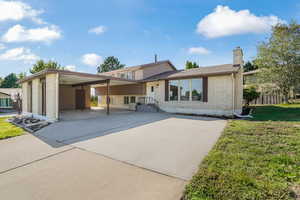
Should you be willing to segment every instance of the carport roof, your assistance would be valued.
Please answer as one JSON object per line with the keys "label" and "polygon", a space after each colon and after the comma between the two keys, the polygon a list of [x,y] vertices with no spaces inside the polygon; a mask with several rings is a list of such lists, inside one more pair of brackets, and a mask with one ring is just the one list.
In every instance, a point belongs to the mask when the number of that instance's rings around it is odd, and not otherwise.
{"label": "carport roof", "polygon": [[12,95],[2,92],[0,92],[0,94],[4,94],[5,95],[10,96]]}
{"label": "carport roof", "polygon": [[137,81],[120,78],[104,75],[94,74],[79,72],[70,71],[66,70],[50,69],[46,69],[25,78],[19,81],[19,83],[21,83],[29,81],[33,79],[42,77],[46,75],[46,74],[50,74],[57,73],[66,80],[65,84],[97,84],[96,82],[98,81],[111,80],[115,82],[116,83],[129,83],[127,84],[133,83],[137,83]]}

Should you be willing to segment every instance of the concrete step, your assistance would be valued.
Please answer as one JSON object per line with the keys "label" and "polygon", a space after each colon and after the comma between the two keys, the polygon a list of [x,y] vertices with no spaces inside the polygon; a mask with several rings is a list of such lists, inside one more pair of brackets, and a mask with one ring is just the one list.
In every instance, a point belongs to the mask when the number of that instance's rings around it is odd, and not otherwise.
{"label": "concrete step", "polygon": [[139,112],[158,112],[161,110],[154,104],[144,104],[140,105],[137,105],[137,107],[136,111]]}

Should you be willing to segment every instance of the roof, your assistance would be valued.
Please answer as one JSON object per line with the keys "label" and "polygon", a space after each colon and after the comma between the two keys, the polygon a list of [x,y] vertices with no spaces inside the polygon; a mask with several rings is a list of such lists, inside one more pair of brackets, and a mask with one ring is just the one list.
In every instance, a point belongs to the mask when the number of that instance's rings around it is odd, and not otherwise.
{"label": "roof", "polygon": [[259,69],[255,70],[242,73],[244,74],[242,75],[250,75],[255,74],[259,72]]}
{"label": "roof", "polygon": [[180,70],[168,72],[160,73],[162,74],[155,75],[144,80],[142,81],[153,81],[157,80],[170,79],[185,78],[199,76],[205,76],[224,75],[229,74],[236,73],[238,72],[240,68],[239,66],[235,66],[231,64],[226,64],[222,65],[219,65],[203,67],[196,68],[185,70]]}
{"label": "roof", "polygon": [[72,75],[89,78],[97,78],[105,80],[109,79],[111,80],[115,80],[131,82],[137,82],[133,80],[129,80],[121,78],[114,77],[106,75],[96,74],[87,73],[70,71],[66,70],[52,69],[46,69],[32,75],[28,76],[23,79],[17,82],[21,83],[32,80],[32,79],[42,77],[46,75],[47,74],[56,73],[64,75]]}
{"label": "roof", "polygon": [[11,95],[15,95],[14,94],[22,92],[22,89],[20,88],[0,88],[0,92],[3,93]]}
{"label": "roof", "polygon": [[[52,69],[46,69],[30,76],[28,76],[18,82],[21,83],[32,80],[32,79],[42,77],[47,74],[54,73],[58,73],[62,75],[68,75],[77,76],[82,78],[102,80],[108,80],[123,81],[135,83],[140,82],[146,82],[158,80],[170,79],[187,78],[199,76],[210,76],[223,75],[235,73],[239,72],[240,66],[230,64],[226,64],[222,65],[218,65],[212,66],[202,67],[186,70],[177,70],[165,72],[157,75],[152,76],[146,79],[137,81],[138,80],[131,80],[109,76],[109,73],[92,74],[88,73],[77,72],[64,70]],[[136,66],[134,67],[130,67],[130,70],[134,69],[138,69],[152,66],[158,64],[164,63],[168,63],[172,65],[169,61],[161,61],[159,62]],[[119,71],[125,71],[122,69],[118,70],[112,72]]]}
{"label": "roof", "polygon": [[121,69],[113,70],[113,71],[98,73],[101,74],[109,74],[118,72],[122,72],[133,71],[140,69],[144,69],[150,67],[151,67],[162,64],[166,64],[170,65],[173,69],[173,70],[177,70],[173,64],[168,60],[163,60],[165,61],[161,61],[150,63],[144,64],[135,66],[127,67]]}

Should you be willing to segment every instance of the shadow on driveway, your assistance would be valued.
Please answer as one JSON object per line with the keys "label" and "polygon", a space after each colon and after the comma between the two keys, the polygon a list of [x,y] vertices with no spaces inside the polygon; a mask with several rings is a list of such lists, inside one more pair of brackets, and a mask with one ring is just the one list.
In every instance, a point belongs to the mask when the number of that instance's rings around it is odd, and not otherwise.
{"label": "shadow on driveway", "polygon": [[36,132],[37,133],[32,134],[37,137],[53,147],[57,148],[62,146],[71,144],[99,137],[108,135],[142,126],[171,118],[185,119],[207,121],[215,121],[220,119],[214,118],[193,116],[177,115],[165,113],[149,113],[127,112],[119,113],[114,113],[108,116],[104,115],[99,116],[90,118],[83,119],[73,118],[75,120],[66,120],[57,122]]}

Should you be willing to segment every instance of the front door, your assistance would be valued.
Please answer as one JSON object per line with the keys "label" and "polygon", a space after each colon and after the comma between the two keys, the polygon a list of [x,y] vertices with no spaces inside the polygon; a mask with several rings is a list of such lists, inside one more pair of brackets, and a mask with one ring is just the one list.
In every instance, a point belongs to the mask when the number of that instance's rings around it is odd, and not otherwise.
{"label": "front door", "polygon": [[85,109],[85,90],[83,89],[76,89],[75,96],[75,108],[78,109]]}
{"label": "front door", "polygon": [[153,85],[151,86],[150,87],[149,97],[153,98],[154,100],[155,96],[155,86]]}
{"label": "front door", "polygon": [[158,100],[158,95],[157,97],[158,93],[158,86],[153,84],[153,85],[150,86],[149,91],[148,97],[149,97],[151,98],[147,100],[150,101],[147,103],[153,103]]}

